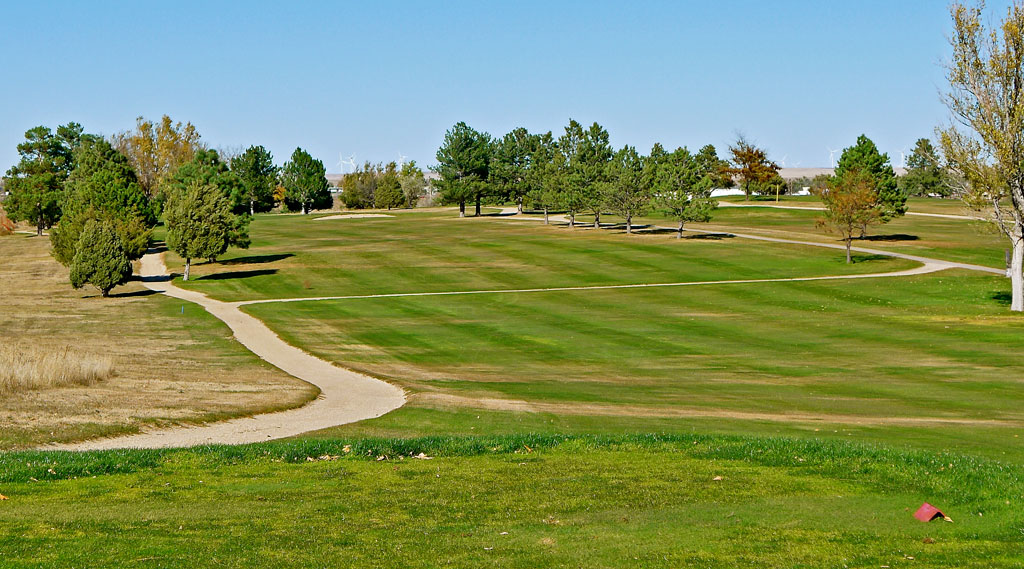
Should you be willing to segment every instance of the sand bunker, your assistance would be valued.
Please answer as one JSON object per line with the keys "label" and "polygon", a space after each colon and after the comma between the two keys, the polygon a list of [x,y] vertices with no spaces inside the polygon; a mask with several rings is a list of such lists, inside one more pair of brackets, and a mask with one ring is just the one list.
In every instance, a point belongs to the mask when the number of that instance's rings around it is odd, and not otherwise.
{"label": "sand bunker", "polygon": [[366,214],[341,214],[315,218],[314,220],[348,219],[369,218],[390,218],[394,217],[393,215],[383,214],[368,213]]}

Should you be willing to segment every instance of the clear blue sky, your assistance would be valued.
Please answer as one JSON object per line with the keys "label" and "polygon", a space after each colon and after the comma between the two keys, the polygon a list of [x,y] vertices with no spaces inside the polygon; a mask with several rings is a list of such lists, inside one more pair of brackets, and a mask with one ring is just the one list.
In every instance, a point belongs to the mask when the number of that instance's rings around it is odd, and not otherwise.
{"label": "clear blue sky", "polygon": [[791,166],[828,166],[828,148],[846,147],[864,132],[899,163],[899,150],[932,132],[948,116],[939,99],[950,24],[946,2],[935,0],[872,1],[560,2],[550,0],[535,2],[236,2],[4,2],[0,12],[0,171],[17,161],[15,147],[28,127],[78,121],[90,132],[109,134],[132,127],[136,116],[192,121],[211,147],[266,145],[280,164],[300,145],[337,172],[339,153],[373,161],[390,161],[401,153],[428,166],[447,128],[461,120],[497,136],[521,125],[533,131],[560,131],[570,118],[605,125],[615,145],[631,144],[646,152],[656,140],[668,147],[715,144],[721,153],[739,130]]}

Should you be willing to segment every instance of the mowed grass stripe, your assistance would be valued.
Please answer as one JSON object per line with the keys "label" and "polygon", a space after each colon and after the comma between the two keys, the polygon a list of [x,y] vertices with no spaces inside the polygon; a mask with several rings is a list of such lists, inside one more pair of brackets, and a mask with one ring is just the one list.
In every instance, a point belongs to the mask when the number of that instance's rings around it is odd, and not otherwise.
{"label": "mowed grass stripe", "polygon": [[[486,219],[458,221],[421,215],[401,216],[385,224],[348,222],[335,225],[316,224],[296,216],[258,216],[253,224],[254,248],[227,254],[223,260],[274,255],[295,255],[271,262],[242,264],[197,264],[194,269],[197,279],[182,285],[230,301],[278,298],[513,288],[543,288],[591,285],[776,278],[878,272],[914,267],[912,262],[888,259],[847,266],[837,252],[806,247],[735,240],[686,239],[679,242],[667,236],[625,236],[606,231],[574,231],[552,227],[517,226]],[[179,261],[170,254],[167,261],[173,269]]]}
{"label": "mowed grass stripe", "polygon": [[[320,319],[346,323],[332,328],[345,331],[330,344],[342,347],[333,357],[344,364],[346,343],[377,346],[372,356],[362,355],[366,367],[393,362],[422,367],[430,377],[449,377],[443,389],[560,401],[587,401],[720,407],[725,409],[905,416],[947,416],[971,418],[1019,417],[1015,399],[1007,399],[1017,382],[997,369],[977,374],[976,361],[1001,350],[982,341],[970,345],[969,355],[932,361],[935,353],[964,338],[950,338],[943,343],[929,342],[925,331],[935,334],[935,324],[920,331],[918,319],[889,321],[867,314],[829,323],[829,312],[853,313],[871,309],[872,301],[828,301],[826,288],[819,284],[795,283],[766,290],[755,286],[703,291],[695,298],[642,291],[577,294],[561,293],[527,300],[513,295],[485,302],[448,298],[375,299],[370,307],[331,301],[297,310],[313,330]],[[789,295],[803,295],[803,307],[778,310],[769,316],[752,308]],[[249,307],[274,325],[272,304]],[[929,375],[904,364],[923,360],[939,373]],[[309,342],[303,330],[287,332],[290,341]],[[1004,387],[991,393],[977,387],[975,381]],[[827,312],[814,314],[807,307],[826,301]],[[673,309],[697,313],[693,318],[668,312]],[[409,338],[419,339],[413,350],[404,349]],[[970,381],[947,380],[971,373]],[[415,378],[396,377],[399,381],[416,383]],[[699,313],[719,311],[722,317]]]}

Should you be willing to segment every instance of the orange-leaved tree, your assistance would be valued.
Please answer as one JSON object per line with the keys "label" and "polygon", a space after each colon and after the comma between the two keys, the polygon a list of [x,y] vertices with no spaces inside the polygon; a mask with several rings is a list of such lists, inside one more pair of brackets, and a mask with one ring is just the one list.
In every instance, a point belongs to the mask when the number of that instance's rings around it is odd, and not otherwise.
{"label": "orange-leaved tree", "polygon": [[881,222],[882,212],[875,187],[875,181],[870,174],[860,170],[852,170],[840,178],[831,178],[827,185],[817,190],[816,193],[826,207],[824,216],[817,221],[818,226],[841,235],[846,245],[846,263],[852,263],[851,244],[854,234],[861,233],[868,225]]}

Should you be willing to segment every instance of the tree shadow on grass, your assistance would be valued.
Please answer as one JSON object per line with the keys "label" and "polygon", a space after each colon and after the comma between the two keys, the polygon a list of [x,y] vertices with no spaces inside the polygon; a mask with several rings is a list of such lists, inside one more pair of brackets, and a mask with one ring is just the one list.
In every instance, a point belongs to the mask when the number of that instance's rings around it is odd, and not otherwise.
{"label": "tree shadow on grass", "polygon": [[905,241],[915,241],[920,239],[919,236],[906,234],[888,234],[884,235],[873,235],[856,238],[854,240],[867,241],[878,241],[882,242]]}
{"label": "tree shadow on grass", "polygon": [[[139,290],[128,292],[113,293],[109,294],[109,298],[121,298],[144,297],[152,295],[159,294],[158,291],[147,289],[142,289],[144,290]],[[145,280],[144,278],[139,280]]]}
{"label": "tree shadow on grass", "polygon": [[[728,233],[702,233],[686,234],[684,230],[684,239],[701,240],[718,240],[735,238],[735,235]],[[678,232],[672,229],[671,233],[676,233]]]}
{"label": "tree shadow on grass", "polygon": [[225,265],[254,264],[259,264],[270,263],[296,256],[291,253],[280,254],[256,255],[240,257],[219,261],[220,264]]}
{"label": "tree shadow on grass", "polygon": [[275,274],[279,271],[276,269],[262,269],[260,270],[238,271],[223,272],[205,275],[194,280],[219,280],[240,279]]}
{"label": "tree shadow on grass", "polygon": [[[865,262],[872,261],[877,261],[890,259],[893,258],[885,255],[873,254],[851,254],[851,260],[855,263]],[[845,261],[845,256],[843,260]]]}
{"label": "tree shadow on grass", "polygon": [[1012,296],[1011,292],[1005,291],[998,291],[991,294],[990,299],[995,301],[999,304],[1005,306],[1009,306],[1012,302]]}

